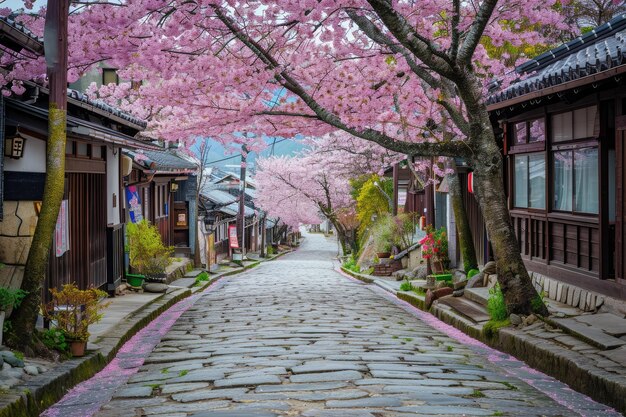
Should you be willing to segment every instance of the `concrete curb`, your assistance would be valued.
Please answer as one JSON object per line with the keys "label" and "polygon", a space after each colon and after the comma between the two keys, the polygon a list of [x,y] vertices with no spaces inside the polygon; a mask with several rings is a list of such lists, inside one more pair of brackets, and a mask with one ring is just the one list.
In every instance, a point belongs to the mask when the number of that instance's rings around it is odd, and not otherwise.
{"label": "concrete curb", "polygon": [[181,300],[196,292],[201,291],[224,277],[239,274],[255,267],[262,263],[274,260],[293,251],[278,254],[270,258],[263,259],[243,267],[214,276],[201,286],[175,290],[165,294],[140,307],[131,313],[111,330],[99,337],[97,341],[98,349],[82,358],[71,359],[60,364],[55,368],[28,382],[14,387],[0,399],[0,417],[37,417],[46,409],[61,399],[70,388],[91,377],[104,368],[116,355],[125,342],[147,325],[155,318]]}
{"label": "concrete curb", "polygon": [[541,339],[531,337],[513,328],[501,328],[493,338],[487,337],[482,330],[482,326],[474,323],[446,308],[434,305],[430,310],[426,310],[424,298],[410,292],[400,291],[393,291],[386,286],[380,285],[373,279],[341,267],[341,271],[367,284],[374,284],[393,294],[398,298],[409,303],[420,310],[428,312],[442,321],[493,348],[511,355],[532,367],[565,383],[575,390],[589,396],[594,400],[613,407],[620,412],[626,414],[626,377],[610,373],[594,366],[585,356],[574,351],[566,350],[554,344]]}

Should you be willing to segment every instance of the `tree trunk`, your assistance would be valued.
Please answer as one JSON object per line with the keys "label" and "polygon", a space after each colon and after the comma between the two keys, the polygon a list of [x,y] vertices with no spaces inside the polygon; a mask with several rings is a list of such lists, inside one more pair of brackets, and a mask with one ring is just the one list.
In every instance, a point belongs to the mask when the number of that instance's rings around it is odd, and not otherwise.
{"label": "tree trunk", "polygon": [[472,269],[477,269],[478,264],[471,230],[463,200],[460,181],[455,162],[453,158],[449,158],[449,167],[455,171],[448,176],[449,193],[455,218],[456,227],[459,239],[459,243],[463,264],[463,269],[467,272]]}
{"label": "tree trunk", "polygon": [[46,58],[50,88],[48,126],[48,137],[46,157],[46,176],[41,209],[26,263],[21,288],[28,293],[13,315],[13,330],[6,342],[30,355],[41,349],[34,335],[35,326],[40,307],[42,289],[45,279],[49,253],[60,207],[64,192],[67,106],[67,24],[69,8],[69,0],[48,1],[46,21],[46,48]]}
{"label": "tree trunk", "polygon": [[[509,313],[528,314],[533,312],[532,303],[538,296],[521,257],[519,244],[509,217],[506,197],[504,193],[502,170],[502,156],[493,138],[491,129],[481,134],[481,144],[474,160],[474,190],[483,214],[488,235],[495,255],[498,279]],[[544,315],[549,315],[547,310],[543,304],[539,311],[534,312]]]}

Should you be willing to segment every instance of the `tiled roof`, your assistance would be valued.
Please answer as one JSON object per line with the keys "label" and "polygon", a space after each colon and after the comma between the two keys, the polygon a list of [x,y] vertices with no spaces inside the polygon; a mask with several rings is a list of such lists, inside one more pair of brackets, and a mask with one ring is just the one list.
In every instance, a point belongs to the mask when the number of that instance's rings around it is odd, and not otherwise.
{"label": "tiled roof", "polygon": [[203,190],[201,195],[208,200],[216,204],[226,205],[235,202],[237,199],[237,197],[231,194],[220,190],[215,189],[211,190]]}
{"label": "tiled roof", "polygon": [[138,161],[134,157],[136,153],[129,151],[125,152],[139,164],[142,165],[148,169],[159,171],[178,171],[183,170],[187,171],[197,169],[196,165],[178,156],[173,152],[166,150],[144,150],[143,153],[145,159],[140,157]]}
{"label": "tiled roof", "polygon": [[[502,102],[531,93],[605,71],[612,68],[626,64],[626,14],[622,14],[591,31],[571,41],[540,55],[516,68],[516,72],[520,74],[524,79],[514,82],[504,90],[495,92],[487,100],[488,105]],[[498,88],[498,83],[493,83],[492,92]]]}
{"label": "tiled roof", "polygon": [[36,53],[43,54],[43,39],[37,36],[22,24],[17,22],[15,18],[19,15],[14,14],[4,17],[0,17],[0,25],[2,32],[7,34],[1,37],[4,38],[13,29],[25,36],[18,36],[19,40],[14,38],[9,40],[14,42],[18,42],[20,47],[31,50]]}
{"label": "tiled roof", "polygon": [[68,98],[73,99],[78,101],[92,106],[105,112],[145,129],[147,126],[147,122],[117,108],[109,105],[101,101],[97,100],[92,100],[88,98],[88,96],[76,90],[68,89]]}

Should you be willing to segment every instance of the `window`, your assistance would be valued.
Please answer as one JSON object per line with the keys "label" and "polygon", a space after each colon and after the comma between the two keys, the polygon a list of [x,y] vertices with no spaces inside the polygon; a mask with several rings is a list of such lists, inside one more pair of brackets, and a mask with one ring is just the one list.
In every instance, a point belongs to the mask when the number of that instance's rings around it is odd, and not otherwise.
{"label": "window", "polygon": [[599,134],[599,113],[596,105],[564,113],[556,114],[552,116],[552,138],[553,142],[558,142],[597,137]]}
{"label": "window", "polygon": [[598,148],[584,148],[580,149],[554,152],[554,187],[553,206],[555,210],[595,214],[598,214]]}
{"label": "window", "polygon": [[544,153],[540,152],[538,153],[515,155],[514,160],[514,176],[515,184],[514,203],[515,207],[545,209],[545,183],[546,167]]}
{"label": "window", "polygon": [[545,123],[543,118],[515,123],[513,127],[514,131],[514,144],[517,145],[540,142],[545,142]]}
{"label": "window", "polygon": [[112,83],[114,84],[118,84],[118,81],[117,70],[115,69],[104,68],[102,71],[102,80],[103,85],[107,85]]}

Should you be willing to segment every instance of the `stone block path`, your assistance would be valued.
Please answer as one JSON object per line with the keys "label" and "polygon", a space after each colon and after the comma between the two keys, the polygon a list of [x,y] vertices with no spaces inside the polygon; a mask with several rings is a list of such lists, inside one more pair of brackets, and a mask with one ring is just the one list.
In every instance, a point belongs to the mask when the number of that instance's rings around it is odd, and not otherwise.
{"label": "stone block path", "polygon": [[199,295],[160,338],[151,353],[132,358],[138,371],[129,376],[127,383],[115,387],[99,407],[93,407],[94,395],[83,399],[82,403],[91,402],[91,408],[81,408],[80,394],[91,395],[79,386],[68,403],[61,402],[45,415],[116,417],[126,416],[211,417],[264,417],[283,416],[328,417],[489,416],[615,416],[619,414],[511,358],[457,333],[431,316],[414,310],[334,271],[332,258],[336,253],[336,244],[319,235],[310,234],[299,251],[222,282],[220,287]]}

